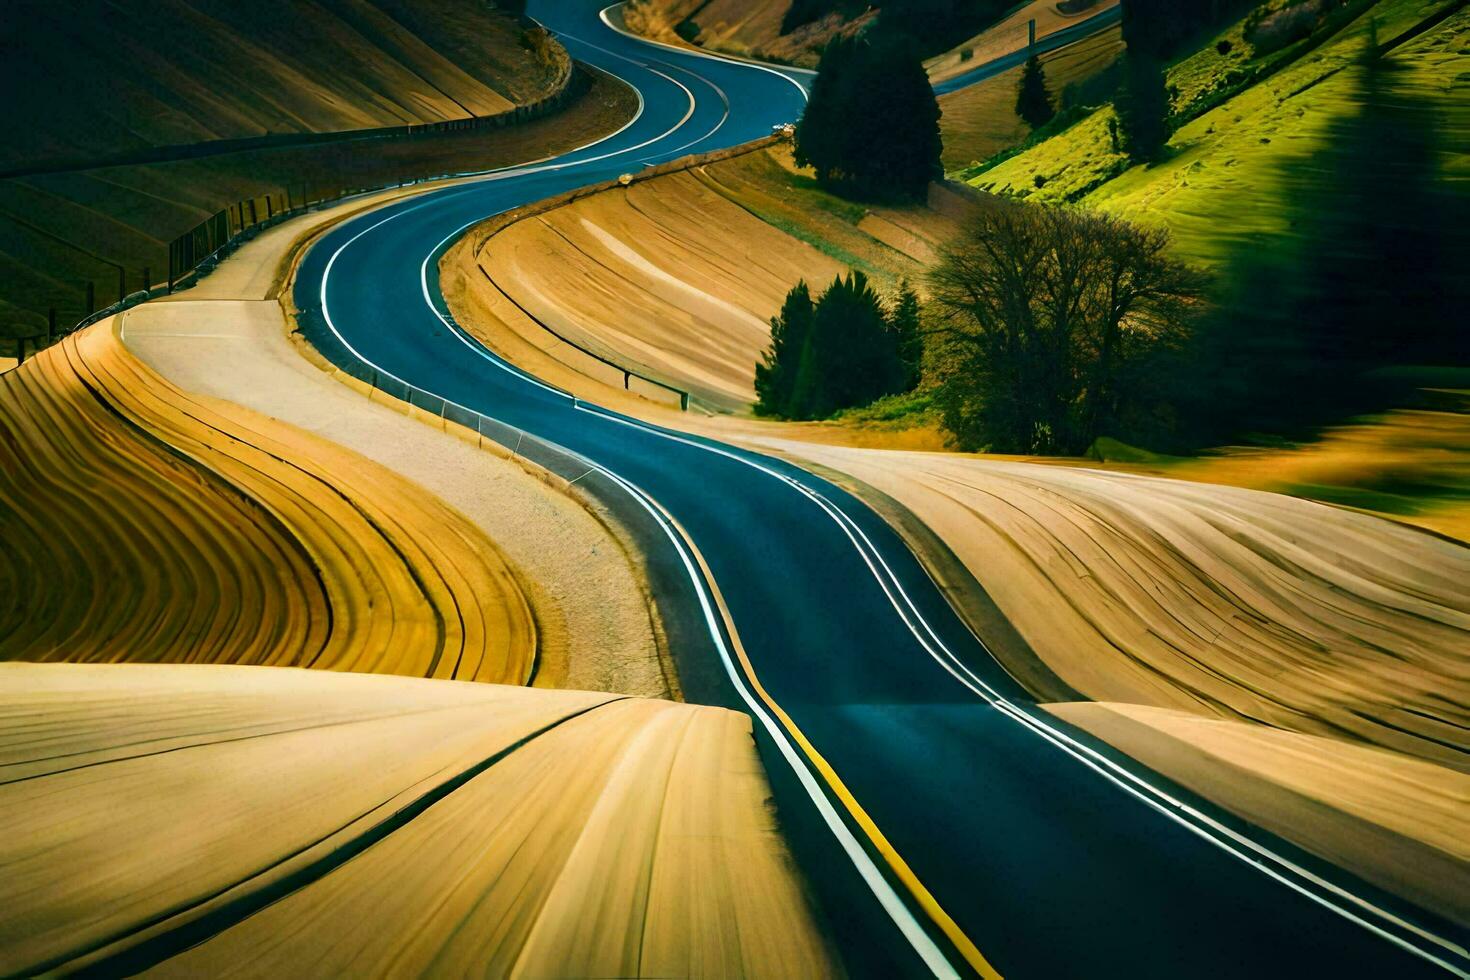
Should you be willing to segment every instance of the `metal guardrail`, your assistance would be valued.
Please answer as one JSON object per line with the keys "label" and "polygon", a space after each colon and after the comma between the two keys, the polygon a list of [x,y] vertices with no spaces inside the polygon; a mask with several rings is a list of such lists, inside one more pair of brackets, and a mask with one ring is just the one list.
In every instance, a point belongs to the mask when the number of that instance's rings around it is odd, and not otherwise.
{"label": "metal guardrail", "polygon": [[[216,213],[169,243],[169,274],[165,281],[119,297],[116,302],[91,312],[68,328],[58,329],[54,307],[49,311],[47,332],[15,339],[19,364],[26,359],[26,342],[30,340],[33,356],[68,335],[148,300],[191,286],[229,254],[264,230],[289,218],[306,213],[325,204],[336,203],[356,195],[420,182],[416,180],[360,189],[318,188],[316,198],[312,199],[308,184],[299,185],[299,191],[288,188],[234,203]],[[87,282],[87,308],[93,307],[94,288]],[[418,180],[439,179],[433,176]]]}
{"label": "metal guardrail", "polygon": [[[339,372],[423,413],[474,431],[481,441],[488,439],[505,449],[512,456],[520,456],[572,482],[579,480],[595,468],[582,456],[513,425],[497,419],[419,387],[374,365],[345,343],[327,325],[318,311],[303,311],[297,315],[298,327],[315,349]],[[546,385],[576,404],[576,395],[552,385]]]}
{"label": "metal guardrail", "polygon": [[527,309],[500,286],[483,266],[477,262],[477,266],[491,286],[529,320],[562,343],[623,374],[623,389],[631,391],[631,378],[636,377],[645,382],[670,392],[678,396],[681,410],[688,411],[691,394],[671,384],[655,379],[597,353],[559,332]]}

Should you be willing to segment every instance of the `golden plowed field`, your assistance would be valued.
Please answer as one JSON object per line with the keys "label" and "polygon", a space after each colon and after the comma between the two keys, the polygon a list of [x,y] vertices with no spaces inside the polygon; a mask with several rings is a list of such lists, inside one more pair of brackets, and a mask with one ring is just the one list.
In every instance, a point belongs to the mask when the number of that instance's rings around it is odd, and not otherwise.
{"label": "golden plowed field", "polygon": [[131,356],[106,320],[68,339],[0,379],[0,659],[276,664],[523,684],[535,669],[536,633],[532,612],[512,572],[490,541],[463,517],[414,485],[344,449],[233,405],[191,395],[170,384]]}
{"label": "golden plowed field", "polygon": [[729,711],[601,694],[283,669],[208,666],[0,664],[0,940],[0,974],[13,975],[91,967],[106,975],[147,969],[178,976],[697,976],[826,976],[837,971],[764,801],[768,792],[744,716]]}

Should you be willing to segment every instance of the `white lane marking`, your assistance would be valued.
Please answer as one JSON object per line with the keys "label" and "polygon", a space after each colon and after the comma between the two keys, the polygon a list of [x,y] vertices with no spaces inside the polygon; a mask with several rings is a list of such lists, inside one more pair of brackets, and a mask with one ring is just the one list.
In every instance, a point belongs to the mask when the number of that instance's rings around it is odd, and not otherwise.
{"label": "white lane marking", "polygon": [[[850,516],[822,495],[797,483],[845,532],[909,630],[938,664],[973,692],[1109,779],[1121,788],[1208,840],[1215,840],[1201,827],[1194,826],[1180,814],[1189,816],[1240,845],[1404,929],[1464,957],[1465,949],[1398,917],[1323,878],[1228,827],[1150,783],[1005,698],[949,650],[917,608],[879,550]],[[1323,903],[1356,923],[1452,971],[1456,970],[1350,911]],[[1315,895],[1223,841],[1215,841],[1221,848],[1310,898]],[[918,631],[898,603],[872,561],[877,561],[918,622],[932,639],[933,647]],[[1159,802],[1149,797],[1148,792],[1158,797]],[[935,647],[945,655],[942,659]]]}
{"label": "white lane marking", "polygon": [[[950,963],[836,812],[785,733],[754,698],[737,671],[715,620],[708,594],[681,542],[636,486],[585,457],[547,440],[541,441],[599,471],[628,492],[651,515],[674,544],[700,602],[708,630],[737,692],[769,733],[831,831],[881,905],[927,967],[938,977],[959,977]],[[431,199],[383,218],[354,235],[335,250],[323,270],[320,297],[324,319],[332,333],[358,361],[412,389],[432,395],[365,357],[345,339],[331,318],[327,296],[329,276],[339,256],[350,245],[387,222],[458,193],[468,193],[473,187],[461,191],[433,193]],[[434,305],[427,283],[427,264],[442,247],[485,218],[481,217],[461,226],[434,246],[420,265],[421,294],[427,306],[456,339],[502,370],[569,399],[575,409],[579,405],[576,397],[514,368],[459,331]],[[659,138],[665,138],[688,121],[693,105],[683,119]],[[524,174],[556,169],[566,164],[527,169]],[[466,406],[450,403],[481,418],[490,418]],[[642,147],[645,143],[616,153],[623,153]],[[514,171],[501,176],[518,176]]]}
{"label": "white lane marking", "polygon": [[578,457],[624,489],[654,519],[674,547],[696,592],[708,631],[717,648],[727,675],[748,708],[761,722],[817,808],[824,821],[875,896],[924,963],[936,977],[957,978],[958,974],[934,941],[918,922],[907,905],[884,876],[832,805],[808,768],[808,762],[791,744],[783,727],[778,725],[749,689],[720,632],[710,597],[683,542],[642,489],[610,470],[584,457]]}
{"label": "white lane marking", "polygon": [[[1293,881],[1232,845],[1232,841],[1392,924],[1460,956],[1470,955],[1460,945],[1407,921],[1303,867],[1177,799],[1140,776],[1011,703],[975,674],[948,648],[919,611],[879,551],[853,519],[823,495],[792,478],[736,453],[578,403],[576,409],[735,460],[793,487],[817,504],[846,534],[904,624],[941,668],[978,696],[1001,710],[1006,716],[1056,745],[1133,795],[1231,855],[1373,933],[1461,977],[1470,977],[1468,973]],[[913,616],[905,613],[868,551],[884,571]],[[1188,816],[1229,839],[1224,841],[1184,817]],[[932,639],[932,645],[920,632],[915,620]],[[868,547],[866,552],[854,531]],[[987,653],[983,640],[975,636]]]}
{"label": "white lane marking", "polygon": [[599,18],[605,26],[617,33],[642,44],[660,48],[686,56],[704,59],[766,72],[775,75],[797,88],[801,93],[804,101],[808,100],[807,89],[787,72],[792,72],[815,77],[816,72],[808,69],[792,68],[781,70],[754,60],[744,60],[720,56],[709,52],[690,49],[642,37],[614,24],[609,17],[609,11],[621,4],[614,2],[600,11]]}
{"label": "white lane marking", "polygon": [[[329,258],[323,272],[319,296],[324,319],[332,333],[358,360],[407,387],[420,391],[424,390],[369,360],[353,347],[336,327],[330,315],[327,291],[331,270],[344,250],[365,235],[391,220],[419,209],[477,189],[473,186],[430,192],[422,202],[397,211],[359,231],[336,249]],[[695,97],[687,87],[665,73],[645,67],[649,71],[669,81],[684,92],[689,105],[679,121],[659,135],[632,146],[584,159],[491,171],[475,184],[564,169],[569,166],[584,165],[635,151],[670,136],[686,124],[695,111]],[[432,302],[427,286],[427,264],[437,250],[488,216],[484,216],[462,226],[437,244],[425,259],[420,270],[421,288],[427,305],[458,340],[469,343],[459,330],[439,313]],[[576,398],[570,394],[514,369],[497,358],[491,357],[492,362],[508,372],[536,384],[545,389],[568,397],[576,405]],[[637,116],[642,114],[644,102],[641,92],[627,79],[610,71],[638,93],[639,109]],[[584,148],[599,144],[617,133],[588,144]],[[618,133],[633,124],[630,120]],[[634,64],[633,60],[614,55]]]}
{"label": "white lane marking", "polygon": [[[723,127],[730,117],[731,105],[727,94],[711,80],[688,69],[673,65],[665,64],[665,66],[685,73],[711,87],[721,100],[723,107],[723,112],[721,117],[714,127],[700,137],[685,143],[666,153],[671,158],[675,158],[678,153],[710,138]],[[661,155],[666,151],[660,151]]]}
{"label": "white lane marking", "polygon": [[642,92],[625,79],[606,69],[597,69],[625,82],[634,91],[637,101],[637,107],[632,117],[616,130],[581,145],[554,155],[520,163],[505,167],[491,168],[485,170],[456,172],[422,179],[426,181],[433,180],[478,177],[490,175],[516,176],[530,171],[530,167],[553,160],[559,160],[599,145],[615,138],[634,125],[644,114],[645,104]]}

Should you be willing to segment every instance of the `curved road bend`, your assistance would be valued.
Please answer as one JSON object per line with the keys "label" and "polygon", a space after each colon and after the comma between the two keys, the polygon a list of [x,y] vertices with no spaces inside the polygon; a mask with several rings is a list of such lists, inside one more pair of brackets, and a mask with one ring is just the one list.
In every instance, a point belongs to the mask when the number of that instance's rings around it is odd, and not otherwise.
{"label": "curved road bend", "polygon": [[[778,461],[671,433],[574,401],[510,368],[441,320],[435,259],[467,226],[493,213],[674,157],[746,142],[799,115],[805,97],[799,85],[781,72],[648,45],[608,29],[593,3],[532,3],[532,14],[557,33],[575,57],[622,77],[641,94],[642,111],[625,130],[580,151],[404,201],[342,224],[312,248],[299,271],[295,299],[324,353],[343,364],[362,357],[378,369],[586,457],[651,513],[661,508],[688,537],[667,531],[662,559],[688,571],[691,621],[709,625],[702,646],[678,652],[716,666],[690,695],[750,710],[782,815],[856,973],[1089,977],[1445,976],[1468,969],[1462,933],[1218,812],[1037,709],[960,620],[899,538],[869,508],[825,481]],[[711,579],[735,627],[729,632],[710,591]]]}

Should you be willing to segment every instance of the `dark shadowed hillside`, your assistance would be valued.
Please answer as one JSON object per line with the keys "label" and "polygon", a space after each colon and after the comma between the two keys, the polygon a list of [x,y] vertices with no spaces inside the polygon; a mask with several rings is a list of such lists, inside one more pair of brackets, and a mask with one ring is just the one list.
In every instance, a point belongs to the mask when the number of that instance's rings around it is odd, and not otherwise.
{"label": "dark shadowed hillside", "polygon": [[[0,355],[14,356],[19,338],[31,338],[31,348],[122,297],[167,281],[170,242],[226,206],[262,218],[287,207],[286,189],[313,197],[433,175],[502,166],[580,145],[616,129],[636,111],[636,96],[609,76],[573,69],[566,51],[535,23],[496,9],[488,0],[163,0],[81,0],[65,9],[36,0],[13,0],[0,19],[0,125],[16,138],[0,141]],[[405,127],[469,119],[489,119],[486,124],[403,131]]]}
{"label": "dark shadowed hillside", "polygon": [[469,0],[139,0],[83,0],[63,5],[37,0],[11,0],[0,29],[0,124],[8,134],[26,134],[0,144],[0,172],[56,165],[76,166],[147,148],[286,133],[332,132],[500,114],[546,95],[561,74],[557,50],[545,35],[486,3]]}

